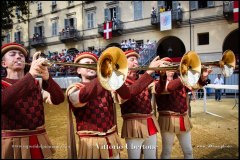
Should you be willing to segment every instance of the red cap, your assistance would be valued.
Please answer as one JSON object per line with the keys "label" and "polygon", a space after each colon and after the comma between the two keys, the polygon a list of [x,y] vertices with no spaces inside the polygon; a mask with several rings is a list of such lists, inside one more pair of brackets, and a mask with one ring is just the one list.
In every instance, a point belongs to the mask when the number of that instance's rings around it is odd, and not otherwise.
{"label": "red cap", "polygon": [[12,43],[8,43],[2,46],[1,48],[1,52],[2,56],[6,53],[11,50],[18,50],[22,52],[25,56],[26,58],[28,54],[28,52],[24,46],[20,44],[13,42]]}
{"label": "red cap", "polygon": [[173,61],[172,59],[168,57],[165,57],[160,60],[162,60],[170,62],[174,62]]}
{"label": "red cap", "polygon": [[74,61],[74,63],[76,63],[82,59],[85,58],[90,58],[94,60],[96,63],[98,60],[98,56],[90,52],[82,52],[84,53],[79,53],[81,54],[77,55]]}
{"label": "red cap", "polygon": [[138,59],[140,56],[136,51],[132,50],[129,50],[125,52],[125,54],[127,57],[127,58],[131,56],[136,56]]}

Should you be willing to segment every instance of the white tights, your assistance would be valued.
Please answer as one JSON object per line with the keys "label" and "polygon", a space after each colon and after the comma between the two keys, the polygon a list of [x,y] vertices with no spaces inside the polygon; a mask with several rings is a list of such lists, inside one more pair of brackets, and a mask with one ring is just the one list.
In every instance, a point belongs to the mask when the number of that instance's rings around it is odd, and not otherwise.
{"label": "white tights", "polygon": [[193,159],[192,147],[191,140],[191,135],[190,131],[189,131],[182,133],[178,134],[167,132],[163,132],[162,130],[161,134],[162,140],[162,148],[161,159],[170,159],[175,135],[176,135],[178,139],[181,146],[182,150],[184,154],[184,158],[187,159]]}
{"label": "white tights", "polygon": [[127,138],[126,140],[128,156],[128,159],[140,159],[141,151],[141,149],[143,149],[144,157],[144,159],[156,159],[157,140],[157,134],[155,134],[145,139],[141,138]]}

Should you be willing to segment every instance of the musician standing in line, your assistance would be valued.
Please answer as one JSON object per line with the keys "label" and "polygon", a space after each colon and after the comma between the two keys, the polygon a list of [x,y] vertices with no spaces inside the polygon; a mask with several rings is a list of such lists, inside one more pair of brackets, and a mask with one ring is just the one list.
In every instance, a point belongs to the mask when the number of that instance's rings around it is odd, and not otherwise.
{"label": "musician standing in line", "polygon": [[[161,71],[160,75],[160,81],[156,85],[156,101],[158,108],[159,116],[158,120],[160,127],[161,131],[162,143],[162,148],[161,159],[170,159],[173,144],[175,135],[176,135],[179,141],[183,151],[185,159],[193,158],[191,140],[191,136],[190,131],[192,127],[188,114],[187,115],[188,109],[188,98],[187,93],[193,90],[191,86],[188,87],[183,84],[181,79],[178,75],[176,71]],[[212,71],[210,67],[209,69],[204,69],[199,80],[197,84],[194,88],[194,90],[201,88],[202,86],[206,85],[206,80],[208,76]],[[165,57],[164,60],[167,61],[172,62],[171,58]]]}
{"label": "musician standing in line", "polygon": [[[145,160],[146,159],[156,159],[157,141],[157,132],[160,131],[158,123],[153,113],[151,102],[151,93],[154,89],[155,86],[153,84],[154,79],[150,75],[156,71],[152,70],[148,70],[139,78],[136,70],[129,70],[127,79],[125,84],[129,86],[134,86],[135,90],[137,91],[141,89],[137,95],[128,99],[120,99],[118,100],[120,104],[123,121],[122,132],[121,137],[125,138],[127,146],[128,156],[129,159],[140,159],[141,150],[143,150]],[[124,52],[128,60],[128,67],[131,68],[138,67],[138,61],[139,55],[135,50],[131,50]],[[150,63],[149,67],[160,67],[163,61],[158,60],[158,56]],[[144,82],[140,83],[138,81],[143,78]]]}
{"label": "musician standing in line", "polygon": [[[2,96],[1,128],[2,132],[2,150],[1,155],[3,159],[9,158],[12,159],[42,159],[51,156],[55,151],[49,139],[44,126],[45,122],[44,115],[44,110],[43,101],[57,105],[64,101],[64,95],[60,87],[49,75],[47,67],[42,65],[46,59],[42,58],[32,61],[30,69],[28,73],[24,73],[25,64],[28,54],[27,50],[22,45],[15,43],[9,43],[1,47],[2,61],[1,65],[7,69],[7,76],[1,80],[2,88],[1,90]],[[42,85],[42,89],[35,77],[41,76],[43,80]]]}
{"label": "musician standing in line", "polygon": [[[77,128],[77,133],[80,139],[79,141],[78,158],[100,158],[104,159],[113,158],[118,159],[120,151],[126,146],[121,145],[120,138],[116,131],[116,124],[114,124],[114,111],[113,106],[114,100],[113,96],[117,93],[121,99],[128,99],[138,94],[146,87],[144,77],[139,80],[138,86],[134,86],[128,87],[124,84],[117,90],[112,92],[108,91],[101,86],[94,70],[78,67],[77,72],[82,77],[82,82],[74,84],[68,87],[67,92],[70,107],[74,114],[76,118]],[[84,64],[96,63],[98,59],[96,55],[88,52],[84,52],[77,56],[74,62]],[[69,156],[75,158],[74,152],[75,151],[70,151]],[[70,133],[72,136],[69,141],[75,140],[72,133]],[[136,92],[136,88],[141,84],[143,85]],[[70,144],[73,150],[75,145]]]}

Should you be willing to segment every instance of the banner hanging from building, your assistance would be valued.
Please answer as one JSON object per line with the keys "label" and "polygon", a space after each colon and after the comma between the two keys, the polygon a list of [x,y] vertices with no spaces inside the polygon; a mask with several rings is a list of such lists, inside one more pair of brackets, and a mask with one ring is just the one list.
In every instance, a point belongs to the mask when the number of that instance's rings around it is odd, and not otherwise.
{"label": "banner hanging from building", "polygon": [[105,40],[110,39],[112,38],[112,21],[104,23],[104,39],[107,39]]}
{"label": "banner hanging from building", "polygon": [[239,1],[234,1],[234,9],[233,10],[234,22],[238,22],[239,20],[238,21],[239,17]]}
{"label": "banner hanging from building", "polygon": [[171,30],[172,28],[172,22],[171,11],[164,11],[166,12],[161,12],[160,15],[160,31]]}

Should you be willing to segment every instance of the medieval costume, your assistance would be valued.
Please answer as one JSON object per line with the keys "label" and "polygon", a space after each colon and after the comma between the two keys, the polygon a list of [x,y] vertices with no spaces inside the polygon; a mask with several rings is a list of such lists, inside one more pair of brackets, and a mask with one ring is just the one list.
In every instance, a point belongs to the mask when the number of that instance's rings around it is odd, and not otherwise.
{"label": "medieval costume", "polygon": [[[22,79],[15,79],[3,78],[1,82],[2,86],[1,92],[2,94],[1,131],[2,129],[2,158],[4,159],[8,158],[15,159],[35,159],[46,158],[52,155],[55,151],[49,139],[44,126],[45,122],[44,115],[44,109],[43,102],[47,102],[56,105],[62,103],[64,100],[64,94],[59,86],[50,76],[48,80],[43,80],[42,85],[42,89],[37,80],[28,72]],[[12,49],[23,51],[21,52],[26,55],[27,53],[21,45],[15,43],[11,43],[6,45],[2,47],[2,54],[4,54]]]}

